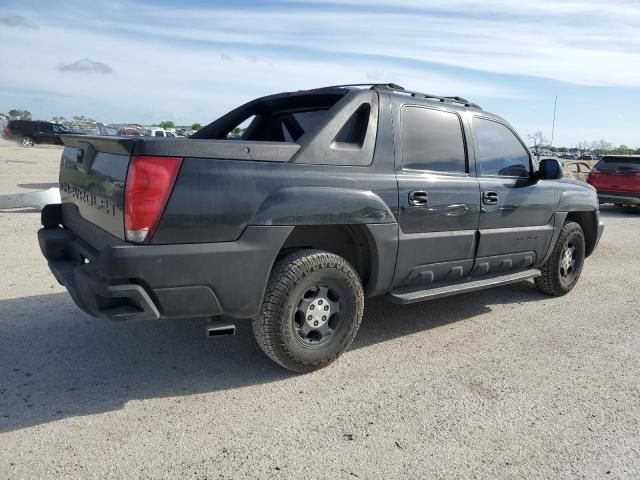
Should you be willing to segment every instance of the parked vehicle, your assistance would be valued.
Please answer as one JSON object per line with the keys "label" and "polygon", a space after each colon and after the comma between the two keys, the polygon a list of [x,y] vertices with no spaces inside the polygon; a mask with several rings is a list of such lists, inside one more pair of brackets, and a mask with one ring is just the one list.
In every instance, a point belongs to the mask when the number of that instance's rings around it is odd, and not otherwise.
{"label": "parked vehicle", "polygon": [[4,140],[16,141],[24,147],[31,147],[37,144],[55,144],[62,145],[63,143],[59,135],[73,133],[62,125],[50,122],[43,121],[21,120],[11,120],[4,129],[3,136]]}
{"label": "parked vehicle", "polygon": [[629,206],[640,207],[640,155],[609,155],[603,157],[593,168],[588,177],[587,182],[596,188],[600,203],[613,203],[618,206]]}
{"label": "parked vehicle", "polygon": [[[564,178],[557,159],[534,162],[524,143],[507,122],[463,98],[427,95],[390,84],[367,87],[344,86],[273,95],[248,102],[183,140],[66,137],[60,176],[61,204],[47,205],[43,211],[39,243],[54,275],[87,314],[118,320],[207,316],[215,319],[207,331],[210,336],[234,332],[233,320],[251,319],[257,341],[266,354],[283,367],[298,372],[309,372],[331,363],[352,343],[362,319],[365,298],[383,295],[395,303],[406,304],[532,279],[543,293],[563,296],[577,284],[585,258],[593,252],[603,231],[595,189],[585,184]],[[252,119],[239,140],[227,140],[247,119]]]}
{"label": "parked vehicle", "polygon": [[146,136],[166,138],[176,138],[176,135],[174,133],[164,129],[158,128],[147,128],[144,132],[145,137]]}
{"label": "parked vehicle", "polygon": [[590,154],[584,154],[579,157],[580,160],[586,160],[588,161],[593,160],[593,156]]}
{"label": "parked vehicle", "polygon": [[563,162],[563,169],[565,178],[570,178],[584,182],[586,182],[591,168],[587,163],[583,162],[575,161],[569,162]]}
{"label": "parked vehicle", "polygon": [[132,137],[142,136],[142,135],[141,131],[136,128],[130,127],[125,127],[120,129],[119,129],[117,133],[118,136],[134,136]]}

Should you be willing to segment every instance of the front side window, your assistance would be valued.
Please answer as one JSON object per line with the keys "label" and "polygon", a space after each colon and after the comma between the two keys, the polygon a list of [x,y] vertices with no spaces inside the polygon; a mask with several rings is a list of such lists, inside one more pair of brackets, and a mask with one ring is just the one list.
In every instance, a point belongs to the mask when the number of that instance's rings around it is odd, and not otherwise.
{"label": "front side window", "polygon": [[528,177],[530,173],[530,158],[528,152],[512,131],[505,126],[497,122],[481,118],[475,118],[474,123],[478,147],[478,175],[486,176]]}
{"label": "front side window", "polygon": [[415,106],[409,106],[402,109],[401,125],[403,148],[403,168],[411,170],[423,170],[447,173],[466,173],[466,156],[461,122],[457,114],[445,111]]}

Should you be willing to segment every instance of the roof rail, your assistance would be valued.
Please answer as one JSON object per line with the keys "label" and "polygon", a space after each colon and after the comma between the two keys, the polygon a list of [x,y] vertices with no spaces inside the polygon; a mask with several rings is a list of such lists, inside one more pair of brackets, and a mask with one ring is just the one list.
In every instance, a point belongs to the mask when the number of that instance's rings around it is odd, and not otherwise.
{"label": "roof rail", "polygon": [[338,88],[361,87],[370,87],[372,90],[376,87],[387,87],[387,86],[399,89],[403,89],[404,88],[396,84],[390,83],[356,83],[352,84],[343,84],[327,86],[324,86],[317,89],[313,89],[311,90],[327,89]]}
{"label": "roof rail", "polygon": [[435,99],[445,103],[447,102],[460,104],[472,108],[482,109],[480,106],[462,97],[456,96],[440,96],[429,94],[408,90],[398,84],[392,83],[359,83],[355,84],[348,84],[327,86],[319,88],[318,90],[336,88],[363,87],[368,87],[373,90],[386,90],[410,95],[412,97],[419,97],[427,99]]}
{"label": "roof rail", "polygon": [[464,98],[457,96],[441,96],[429,94],[408,90],[398,85],[393,84],[377,84],[371,87],[373,89],[388,90],[400,93],[408,94],[412,97],[419,97],[427,99],[436,99],[443,103],[447,102],[460,104],[472,108],[482,109],[480,106]]}

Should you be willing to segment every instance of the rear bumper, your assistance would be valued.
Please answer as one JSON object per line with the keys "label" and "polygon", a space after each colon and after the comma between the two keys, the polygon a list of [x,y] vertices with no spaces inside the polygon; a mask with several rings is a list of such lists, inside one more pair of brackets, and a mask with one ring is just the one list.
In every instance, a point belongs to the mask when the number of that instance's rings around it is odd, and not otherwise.
{"label": "rear bumper", "polygon": [[640,192],[633,192],[611,191],[607,191],[599,190],[597,191],[599,202],[602,203],[618,203],[628,205],[640,205]]}
{"label": "rear bumper", "polygon": [[[293,228],[288,226],[249,226],[238,241],[201,244],[148,245],[135,245],[124,242],[87,223],[82,227],[83,235],[89,230],[101,240],[79,236],[71,230],[62,227],[56,222],[60,217],[60,208],[56,205],[48,205],[43,211],[43,228],[38,231],[39,244],[52,272],[59,283],[65,286],[76,304],[89,314],[114,320],[171,318],[225,315],[234,318],[249,318],[258,314],[270,271],[277,253]],[[99,250],[92,245],[101,245]]]}

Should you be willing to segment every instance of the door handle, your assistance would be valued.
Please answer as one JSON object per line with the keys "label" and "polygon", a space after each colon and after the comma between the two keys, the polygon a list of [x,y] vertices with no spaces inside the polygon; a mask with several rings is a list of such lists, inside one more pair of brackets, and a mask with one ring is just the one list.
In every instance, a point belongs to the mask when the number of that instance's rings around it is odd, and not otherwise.
{"label": "door handle", "polygon": [[410,191],[408,195],[408,199],[409,205],[414,206],[426,206],[428,202],[428,193],[425,191]]}
{"label": "door handle", "polygon": [[494,205],[498,203],[499,197],[498,193],[494,191],[484,191],[482,196],[483,198],[483,203],[489,205]]}

